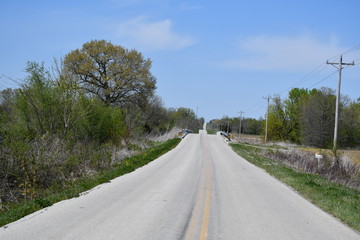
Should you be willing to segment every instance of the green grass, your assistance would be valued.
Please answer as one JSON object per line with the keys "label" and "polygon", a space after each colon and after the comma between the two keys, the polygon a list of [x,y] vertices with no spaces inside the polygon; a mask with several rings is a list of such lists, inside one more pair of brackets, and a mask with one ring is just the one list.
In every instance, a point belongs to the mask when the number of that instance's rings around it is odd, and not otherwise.
{"label": "green grass", "polygon": [[196,129],[194,130],[193,131],[194,134],[199,134],[200,129]]}
{"label": "green grass", "polygon": [[342,221],[354,229],[360,232],[360,191],[350,188],[340,184],[334,183],[320,176],[296,171],[282,163],[259,155],[257,153],[258,149],[250,146],[245,146],[241,144],[231,144],[231,146],[235,152],[255,165],[264,169],[269,173],[294,189],[313,203]]}
{"label": "green grass", "polygon": [[113,179],[120,176],[131,172],[138,168],[143,166],[154,160],[177,146],[177,144],[182,140],[176,138],[150,148],[140,154],[124,160],[110,171],[102,172],[95,176],[91,177],[86,177],[78,179],[74,182],[67,182],[57,186],[53,186],[42,193],[41,196],[31,201],[26,201],[19,203],[5,206],[9,209],[0,212],[0,226],[3,226],[41,209],[50,206],[55,203],[63,200],[79,196],[79,194],[92,188],[100,184],[108,182]]}
{"label": "green grass", "polygon": [[216,134],[217,130],[211,129],[205,129],[207,130],[207,134]]}

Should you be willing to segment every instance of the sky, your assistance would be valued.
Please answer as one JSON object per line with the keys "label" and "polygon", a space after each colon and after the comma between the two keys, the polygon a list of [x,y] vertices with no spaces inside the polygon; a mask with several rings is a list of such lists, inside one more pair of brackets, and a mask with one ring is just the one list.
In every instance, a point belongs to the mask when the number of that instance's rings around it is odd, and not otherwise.
{"label": "sky", "polygon": [[152,60],[152,73],[157,79],[157,87],[156,94],[162,98],[165,106],[173,108],[184,107],[190,108],[207,121],[225,116],[238,117],[240,111],[244,112],[243,117],[259,118],[266,115],[266,101],[264,97],[278,95],[285,99],[290,89],[297,87],[310,89],[324,87],[336,89],[338,80],[337,69],[325,61],[338,62],[342,53],[344,62],[355,62],[354,66],[343,66],[341,92],[354,100],[360,97],[360,1],[356,0],[301,0],[254,0],[250,1],[236,0],[217,1],[213,0],[101,0],[58,0],[14,0],[10,1],[0,0],[0,89],[19,87],[17,83],[26,77],[25,69],[27,61],[43,62],[50,68],[55,58],[59,59],[71,51],[81,48],[83,44],[92,40],[106,40],[129,49],[135,49],[143,53],[144,57]]}

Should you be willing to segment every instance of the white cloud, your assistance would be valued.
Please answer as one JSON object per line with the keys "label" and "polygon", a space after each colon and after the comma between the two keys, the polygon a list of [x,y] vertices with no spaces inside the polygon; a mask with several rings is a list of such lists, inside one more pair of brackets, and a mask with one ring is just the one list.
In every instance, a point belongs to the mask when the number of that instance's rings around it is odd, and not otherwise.
{"label": "white cloud", "polygon": [[117,33],[120,38],[128,41],[135,44],[137,46],[143,47],[149,50],[177,50],[185,48],[195,44],[196,40],[190,36],[182,35],[175,33],[172,29],[172,21],[168,19],[161,21],[154,22],[150,22],[144,17],[139,17],[123,23],[118,26],[118,30]]}
{"label": "white cloud", "polygon": [[285,36],[268,36],[262,35],[248,38],[244,40],[240,41],[240,49],[239,54],[241,57],[223,62],[222,66],[229,68],[247,70],[265,70],[300,71],[307,71],[312,69],[328,59],[327,58],[335,56],[344,51],[344,49],[338,46],[336,37],[329,38],[328,42],[322,42],[319,40],[310,36],[289,37]]}

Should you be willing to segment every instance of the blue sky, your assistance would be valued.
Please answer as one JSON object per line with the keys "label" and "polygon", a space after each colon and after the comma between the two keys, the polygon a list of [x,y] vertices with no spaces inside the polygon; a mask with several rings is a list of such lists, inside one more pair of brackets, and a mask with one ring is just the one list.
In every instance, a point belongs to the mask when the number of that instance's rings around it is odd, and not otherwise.
{"label": "blue sky", "polygon": [[131,49],[135,48],[153,61],[152,73],[157,77],[157,94],[163,98],[166,107],[189,107],[208,120],[225,116],[238,116],[238,112],[245,111],[244,117],[252,117],[257,118],[265,115],[266,105],[265,96],[279,94],[284,98],[292,87],[317,88],[324,86],[335,89],[337,85],[336,69],[325,63],[328,59],[337,63],[340,54],[345,52],[344,57],[345,62],[355,61],[357,65],[343,69],[342,93],[348,95],[354,100],[360,97],[360,46],[346,53],[346,51],[360,44],[360,1],[352,0],[336,1],[332,0],[274,1],[257,0],[247,1],[235,0],[213,1],[140,0],[62,1],[22,1],[16,0],[8,1],[0,0],[0,89],[17,87],[15,83],[3,75],[16,79],[22,79],[26,76],[24,71],[27,60],[45,62],[47,66],[51,65],[54,57],[58,58],[94,39],[104,39]]}

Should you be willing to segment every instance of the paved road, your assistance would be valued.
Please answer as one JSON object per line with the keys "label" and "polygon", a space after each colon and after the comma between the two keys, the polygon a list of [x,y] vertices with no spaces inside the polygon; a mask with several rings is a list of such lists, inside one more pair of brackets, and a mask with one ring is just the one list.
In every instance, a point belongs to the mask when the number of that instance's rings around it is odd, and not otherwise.
{"label": "paved road", "polygon": [[105,240],[110,239],[139,240],[157,239],[161,240],[184,239],[227,239],[231,240],[246,239],[274,239],[278,240],[285,239],[324,239],[328,240],[353,239],[360,239],[359,235],[313,205],[260,169],[252,165],[234,153],[220,137],[202,132],[198,134],[189,134],[174,150],[130,174],[118,178],[107,184],[102,185],[80,197],[61,202],[0,229],[0,240],[23,239]]}

